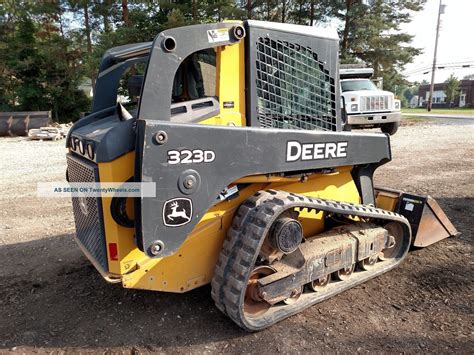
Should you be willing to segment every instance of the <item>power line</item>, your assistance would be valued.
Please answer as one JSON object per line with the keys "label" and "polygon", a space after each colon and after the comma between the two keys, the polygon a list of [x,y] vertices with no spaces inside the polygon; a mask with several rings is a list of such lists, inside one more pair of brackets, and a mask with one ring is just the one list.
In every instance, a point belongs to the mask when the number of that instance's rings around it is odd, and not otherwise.
{"label": "power line", "polygon": [[[466,61],[462,62],[442,63],[439,63],[436,67],[436,69],[461,68],[459,69],[465,68],[474,67],[474,61]],[[432,67],[430,66],[424,66],[426,67],[422,67],[410,70],[410,71],[403,73],[406,76],[408,76],[426,71],[431,72]]]}

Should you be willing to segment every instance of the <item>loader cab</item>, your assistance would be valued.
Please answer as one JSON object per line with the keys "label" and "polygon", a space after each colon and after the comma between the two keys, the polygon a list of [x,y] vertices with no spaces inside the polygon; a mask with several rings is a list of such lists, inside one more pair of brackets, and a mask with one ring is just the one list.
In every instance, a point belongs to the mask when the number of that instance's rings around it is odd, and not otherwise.
{"label": "loader cab", "polygon": [[[295,43],[293,36],[282,36],[282,40],[275,41],[268,38],[267,32],[279,33],[280,26],[261,27],[256,22],[246,26],[254,32],[255,44],[241,38],[246,34],[242,26],[229,23],[224,34],[221,30],[208,30],[209,43],[193,43],[188,34],[180,37],[178,46],[174,37],[160,34],[155,41],[112,48],[104,54],[97,80],[92,114],[75,127],[75,129],[108,116],[117,116],[121,122],[126,117],[137,119],[145,118],[184,123],[197,123],[213,125],[242,126],[252,126],[268,128],[312,129],[336,131],[340,130],[338,93],[339,87],[332,49],[336,38],[321,39],[325,49],[312,50],[304,35]],[[118,97],[128,97],[128,101],[117,105]],[[163,107],[170,105],[169,113],[164,114]],[[309,82],[309,76],[317,79]],[[175,29],[179,34],[183,29]],[[239,31],[237,35],[231,31]]]}

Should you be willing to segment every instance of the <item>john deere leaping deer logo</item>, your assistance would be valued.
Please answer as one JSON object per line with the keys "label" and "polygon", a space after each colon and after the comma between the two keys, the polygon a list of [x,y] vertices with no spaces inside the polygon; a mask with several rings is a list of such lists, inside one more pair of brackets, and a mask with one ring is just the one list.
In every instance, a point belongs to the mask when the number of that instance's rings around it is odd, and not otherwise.
{"label": "john deere leaping deer logo", "polygon": [[175,198],[165,202],[163,208],[163,221],[164,225],[171,227],[175,227],[184,225],[190,222],[192,217],[192,203],[190,199],[184,198]]}
{"label": "john deere leaping deer logo", "polygon": [[187,220],[191,219],[187,216],[186,210],[184,208],[178,211],[179,205],[180,204],[176,201],[170,204],[172,212],[168,215],[167,214],[167,219],[174,221],[175,218],[183,218]]}

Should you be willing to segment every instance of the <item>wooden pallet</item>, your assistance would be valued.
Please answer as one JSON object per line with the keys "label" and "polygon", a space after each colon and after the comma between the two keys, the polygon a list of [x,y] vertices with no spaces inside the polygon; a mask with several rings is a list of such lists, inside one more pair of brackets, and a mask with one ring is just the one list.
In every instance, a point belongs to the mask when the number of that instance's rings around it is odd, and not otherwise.
{"label": "wooden pallet", "polygon": [[38,129],[31,129],[28,131],[28,135],[29,139],[34,140],[53,140],[55,141],[64,138],[64,136],[61,131],[60,128],[56,127],[42,127]]}

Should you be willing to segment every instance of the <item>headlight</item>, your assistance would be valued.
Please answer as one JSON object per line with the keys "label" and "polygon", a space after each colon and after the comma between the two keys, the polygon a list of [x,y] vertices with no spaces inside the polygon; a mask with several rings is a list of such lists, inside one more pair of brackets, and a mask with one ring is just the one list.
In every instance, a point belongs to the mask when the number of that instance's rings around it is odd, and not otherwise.
{"label": "headlight", "polygon": [[394,108],[398,110],[400,109],[400,100],[399,102],[398,100],[394,102]]}
{"label": "headlight", "polygon": [[358,104],[351,104],[350,109],[351,112],[357,111],[358,109]]}

